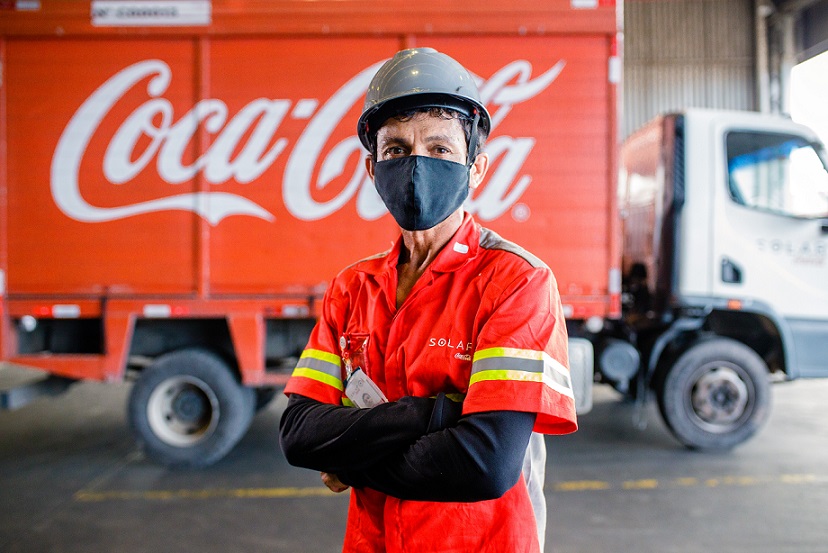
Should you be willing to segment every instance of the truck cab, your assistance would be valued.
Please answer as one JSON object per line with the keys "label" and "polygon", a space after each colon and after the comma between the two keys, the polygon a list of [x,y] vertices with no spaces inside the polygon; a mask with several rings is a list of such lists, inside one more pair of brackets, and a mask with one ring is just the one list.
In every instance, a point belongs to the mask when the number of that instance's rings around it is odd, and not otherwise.
{"label": "truck cab", "polygon": [[683,444],[699,448],[727,448],[742,442],[763,426],[770,409],[769,373],[784,379],[828,376],[828,227],[828,176],[825,149],[812,130],[784,118],[745,112],[690,110],[657,118],[628,139],[622,149],[619,195],[623,245],[622,267],[625,296],[624,324],[642,357],[638,382],[655,390],[666,423]]}

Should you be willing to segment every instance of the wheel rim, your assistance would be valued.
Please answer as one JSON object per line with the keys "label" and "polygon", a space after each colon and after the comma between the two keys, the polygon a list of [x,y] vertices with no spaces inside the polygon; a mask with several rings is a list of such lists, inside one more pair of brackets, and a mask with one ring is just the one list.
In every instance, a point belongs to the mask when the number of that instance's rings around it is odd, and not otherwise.
{"label": "wheel rim", "polygon": [[699,376],[693,383],[688,407],[697,423],[706,430],[717,433],[721,433],[730,431],[744,420],[750,409],[752,391],[747,379],[738,366],[729,363],[715,362],[701,367],[698,372]]}
{"label": "wheel rim", "polygon": [[154,433],[159,439],[172,446],[183,447],[191,446],[207,438],[215,431],[220,415],[219,406],[217,397],[208,385],[200,379],[190,376],[177,376],[164,381],[154,389],[147,404],[148,423]]}

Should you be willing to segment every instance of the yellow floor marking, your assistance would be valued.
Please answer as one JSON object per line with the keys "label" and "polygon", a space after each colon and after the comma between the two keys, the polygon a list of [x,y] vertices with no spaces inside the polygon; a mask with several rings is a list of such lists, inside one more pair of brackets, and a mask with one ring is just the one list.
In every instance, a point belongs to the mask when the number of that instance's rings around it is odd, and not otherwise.
{"label": "yellow floor marking", "polygon": [[684,477],[680,478],[676,478],[673,482],[676,486],[687,486],[685,487],[698,486],[699,482],[698,478],[692,477]]}
{"label": "yellow floor marking", "polygon": [[557,483],[553,486],[556,491],[573,491],[596,490],[603,490],[611,487],[608,482],[600,481],[573,481]]}
{"label": "yellow floor marking", "polygon": [[125,491],[94,491],[82,490],[76,493],[74,497],[76,501],[96,502],[116,500],[156,500],[197,499],[232,498],[299,498],[319,496],[336,496],[336,494],[325,487],[314,487],[304,488],[287,487],[283,488],[253,488],[231,489],[200,489]]}
{"label": "yellow floor marking", "polygon": [[643,480],[627,481],[623,482],[622,487],[625,489],[653,489],[658,488],[659,484],[658,480],[652,479],[641,479]]}
{"label": "yellow floor marking", "polygon": [[[276,487],[270,488],[201,489],[109,491],[81,490],[75,493],[74,500],[82,502],[201,500],[223,498],[256,499],[274,499],[320,497],[347,497],[349,494],[336,494],[324,487]],[[702,479],[694,477],[681,477],[665,481],[654,479],[629,480],[618,483],[599,480],[587,480],[556,482],[549,485],[549,489],[555,492],[581,492],[615,490],[649,490],[698,487],[714,488],[732,486],[751,486],[772,484],[797,485],[822,484],[828,483],[828,476],[821,476],[813,474],[782,474],[766,476],[726,476]]]}

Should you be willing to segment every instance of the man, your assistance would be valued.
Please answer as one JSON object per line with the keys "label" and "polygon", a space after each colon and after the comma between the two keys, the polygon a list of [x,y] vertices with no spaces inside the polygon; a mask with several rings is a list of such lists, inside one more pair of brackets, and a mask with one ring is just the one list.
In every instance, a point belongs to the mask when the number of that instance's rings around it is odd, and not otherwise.
{"label": "man", "polygon": [[492,124],[471,75],[453,59],[428,47],[401,51],[380,68],[369,87],[357,134],[367,149],[366,168],[383,200],[402,231],[391,251],[359,262],[339,273],[326,293],[319,321],[285,391],[291,398],[281,420],[281,442],[289,463],[321,471],[324,484],[337,493],[352,487],[344,551],[536,552],[541,550],[546,511],[542,492],[545,451],[540,433],[568,433],[577,428],[568,368],[566,329],[554,278],[548,267],[526,251],[476,224],[461,206],[471,190],[478,187],[487,173],[489,158],[481,149]]}

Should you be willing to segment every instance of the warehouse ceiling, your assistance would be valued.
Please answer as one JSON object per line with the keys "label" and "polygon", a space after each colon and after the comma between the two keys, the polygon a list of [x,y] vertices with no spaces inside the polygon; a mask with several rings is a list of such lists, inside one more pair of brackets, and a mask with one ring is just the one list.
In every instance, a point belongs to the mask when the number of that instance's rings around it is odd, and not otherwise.
{"label": "warehouse ceiling", "polygon": [[796,17],[797,53],[797,61],[803,61],[828,50],[828,0],[772,0],[778,14],[791,14]]}

